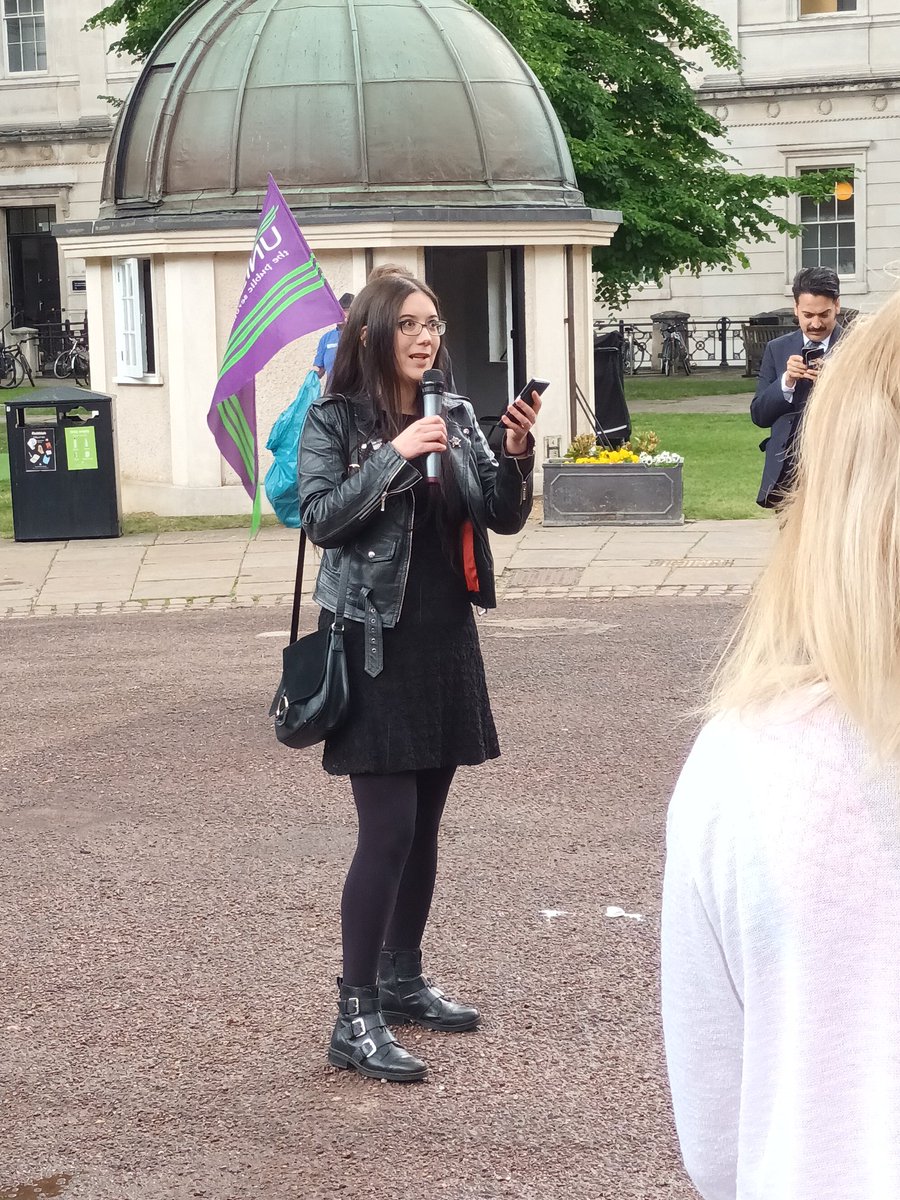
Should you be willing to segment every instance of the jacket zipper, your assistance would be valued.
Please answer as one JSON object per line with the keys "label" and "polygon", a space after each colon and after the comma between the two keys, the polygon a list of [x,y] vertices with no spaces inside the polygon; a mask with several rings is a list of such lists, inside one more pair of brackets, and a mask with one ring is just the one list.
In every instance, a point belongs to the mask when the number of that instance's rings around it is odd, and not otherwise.
{"label": "jacket zipper", "polygon": [[[397,469],[386,482],[384,491],[377,496],[375,501],[358,514],[357,520],[365,520],[380,506],[381,511],[384,511],[387,497],[389,493],[390,485],[393,481],[401,472],[406,463],[404,461]],[[399,492],[406,489],[398,489]]]}

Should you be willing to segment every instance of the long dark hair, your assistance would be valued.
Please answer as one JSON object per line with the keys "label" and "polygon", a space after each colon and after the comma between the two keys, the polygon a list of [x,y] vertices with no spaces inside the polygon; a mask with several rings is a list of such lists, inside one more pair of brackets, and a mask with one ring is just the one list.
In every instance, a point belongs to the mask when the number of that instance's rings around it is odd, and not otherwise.
{"label": "long dark hair", "polygon": [[[416,279],[387,273],[366,285],[354,299],[342,331],[329,384],[330,391],[359,401],[366,396],[374,408],[377,422],[384,437],[389,440],[402,430],[400,380],[396,364],[395,341],[399,318],[406,300],[412,293],[421,292],[431,300],[440,317],[440,303],[428,285]],[[442,342],[435,360],[435,367],[447,372],[448,358]],[[365,328],[365,343],[362,337]]]}
{"label": "long dark hair", "polygon": [[[419,291],[431,300],[440,317],[440,303],[428,285],[412,277],[387,274],[372,280],[355,297],[342,330],[328,389],[358,404],[370,405],[376,430],[386,442],[394,437],[404,428],[399,374],[396,363],[396,336],[399,318],[408,297]],[[456,536],[464,514],[464,505],[447,453],[441,456],[441,489],[428,488],[428,514],[436,521],[445,554],[458,568],[459,556]],[[434,365],[449,375],[449,358],[442,340]]]}

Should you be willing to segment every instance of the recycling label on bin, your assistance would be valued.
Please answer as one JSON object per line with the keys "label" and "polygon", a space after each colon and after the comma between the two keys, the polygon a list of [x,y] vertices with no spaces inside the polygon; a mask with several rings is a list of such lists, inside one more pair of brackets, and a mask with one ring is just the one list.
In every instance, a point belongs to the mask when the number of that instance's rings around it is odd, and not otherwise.
{"label": "recycling label on bin", "polygon": [[51,428],[45,429],[28,428],[22,431],[25,441],[25,472],[56,472],[56,464],[55,430]]}
{"label": "recycling label on bin", "polygon": [[95,428],[91,427],[80,428],[74,427],[65,427],[66,458],[69,470],[98,470],[98,463]]}

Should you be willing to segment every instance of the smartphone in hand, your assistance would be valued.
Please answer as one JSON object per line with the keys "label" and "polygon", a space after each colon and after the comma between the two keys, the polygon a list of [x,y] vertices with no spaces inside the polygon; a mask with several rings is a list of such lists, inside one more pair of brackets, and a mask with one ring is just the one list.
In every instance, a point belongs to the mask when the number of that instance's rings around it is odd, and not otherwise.
{"label": "smartphone in hand", "polygon": [[803,348],[802,355],[806,367],[817,371],[825,354],[825,349],[821,344]]}
{"label": "smartphone in hand", "polygon": [[510,407],[520,400],[531,406],[532,398],[532,392],[537,392],[540,397],[549,386],[549,381],[541,378],[532,377],[511,403]]}

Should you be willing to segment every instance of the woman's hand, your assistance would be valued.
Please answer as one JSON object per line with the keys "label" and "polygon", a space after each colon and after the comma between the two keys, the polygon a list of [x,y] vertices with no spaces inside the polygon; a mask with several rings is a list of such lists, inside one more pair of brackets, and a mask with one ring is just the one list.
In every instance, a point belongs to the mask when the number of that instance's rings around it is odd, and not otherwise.
{"label": "woman's hand", "polygon": [[541,407],[541,399],[537,391],[532,391],[530,405],[520,398],[508,407],[500,421],[506,428],[504,449],[507,455],[515,457],[523,455],[528,452],[528,435],[535,423],[537,415]]}
{"label": "woman's hand", "polygon": [[394,438],[391,444],[404,459],[409,460],[435,452],[443,453],[447,448],[447,433],[444,419],[440,416],[430,416],[416,420]]}

